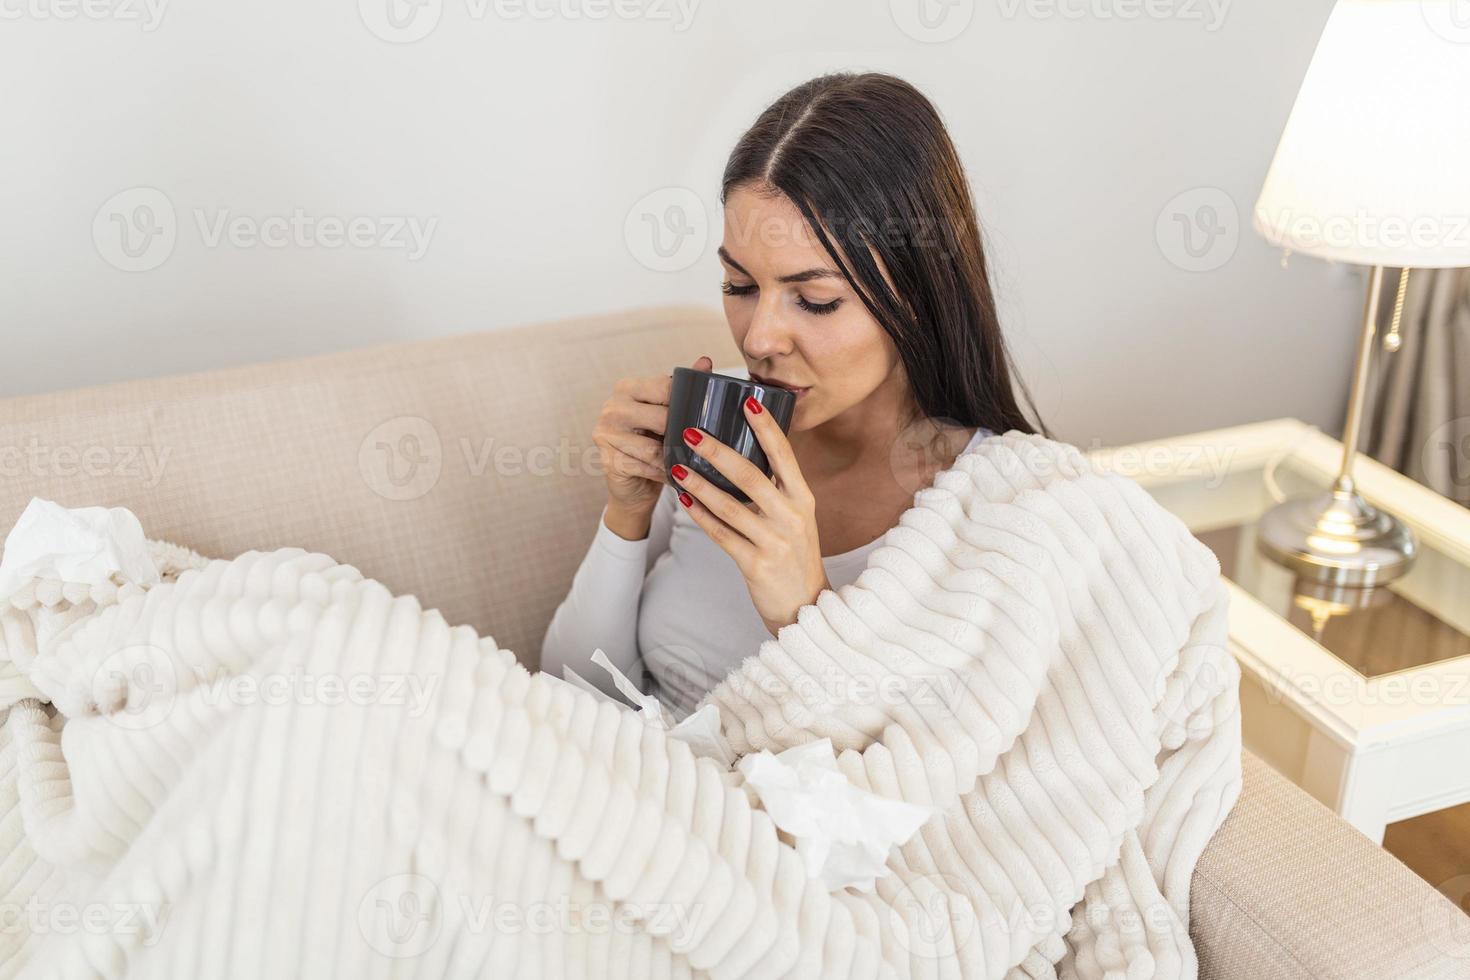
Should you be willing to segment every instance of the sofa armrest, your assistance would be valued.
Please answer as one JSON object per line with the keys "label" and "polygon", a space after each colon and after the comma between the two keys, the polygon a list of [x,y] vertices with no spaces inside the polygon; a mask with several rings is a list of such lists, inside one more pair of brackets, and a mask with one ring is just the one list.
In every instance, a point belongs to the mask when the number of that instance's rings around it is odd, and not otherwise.
{"label": "sofa armrest", "polygon": [[1470,919],[1436,889],[1253,754],[1243,755],[1244,783],[1240,799],[1197,863],[1191,891],[1191,932],[1199,955],[1201,980],[1328,978],[1375,980],[1465,980],[1470,977]]}

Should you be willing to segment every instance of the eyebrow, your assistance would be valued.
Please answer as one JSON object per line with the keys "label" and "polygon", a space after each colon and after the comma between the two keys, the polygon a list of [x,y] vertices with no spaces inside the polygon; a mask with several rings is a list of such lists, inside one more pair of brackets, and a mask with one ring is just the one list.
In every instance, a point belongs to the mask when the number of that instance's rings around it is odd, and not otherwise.
{"label": "eyebrow", "polygon": [[[844,278],[837,272],[826,268],[812,268],[798,273],[777,277],[777,283],[799,283],[831,278],[838,279]],[[741,274],[749,276],[749,272],[736,262],[724,246],[720,246],[717,251],[721,259]]]}

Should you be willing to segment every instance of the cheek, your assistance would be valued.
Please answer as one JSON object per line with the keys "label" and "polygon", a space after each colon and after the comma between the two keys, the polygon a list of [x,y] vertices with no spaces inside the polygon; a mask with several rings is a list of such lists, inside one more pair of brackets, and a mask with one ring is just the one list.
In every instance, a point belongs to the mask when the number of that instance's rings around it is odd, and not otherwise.
{"label": "cheek", "polygon": [[890,374],[896,358],[896,350],[880,327],[867,316],[852,321],[833,323],[823,322],[813,324],[798,335],[796,346],[802,362],[808,366],[819,387],[798,403],[792,425],[793,431],[802,430],[839,414],[864,401]]}
{"label": "cheek", "polygon": [[845,400],[858,401],[876,388],[891,371],[896,352],[883,330],[867,315],[812,331],[803,349],[810,363],[816,365],[829,391]]}

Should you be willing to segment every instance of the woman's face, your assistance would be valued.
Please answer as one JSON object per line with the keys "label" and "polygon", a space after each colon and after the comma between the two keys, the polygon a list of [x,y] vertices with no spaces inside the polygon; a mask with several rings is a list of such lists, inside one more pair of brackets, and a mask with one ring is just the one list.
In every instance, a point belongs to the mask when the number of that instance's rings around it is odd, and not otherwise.
{"label": "woman's face", "polygon": [[724,308],[735,342],[741,347],[752,379],[800,389],[790,430],[810,429],[867,400],[880,387],[894,396],[907,388],[896,347],[832,262],[799,210],[784,194],[770,196],[741,185],[728,195],[724,210],[724,237],[719,253],[724,269]]}

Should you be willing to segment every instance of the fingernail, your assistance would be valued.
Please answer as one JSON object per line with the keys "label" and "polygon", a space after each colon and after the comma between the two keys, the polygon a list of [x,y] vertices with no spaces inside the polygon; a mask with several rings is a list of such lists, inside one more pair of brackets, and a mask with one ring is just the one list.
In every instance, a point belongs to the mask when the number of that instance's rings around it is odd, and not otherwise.
{"label": "fingernail", "polygon": [[697,445],[701,442],[703,435],[697,428],[690,427],[683,430],[683,438],[691,445]]}
{"label": "fingernail", "polygon": [[675,464],[671,469],[671,472],[675,479],[683,481],[688,475],[688,470],[683,466],[679,464]]}
{"label": "fingernail", "polygon": [[752,396],[748,396],[746,400],[746,408],[753,414],[760,414],[763,410],[761,404]]}
{"label": "fingernail", "polygon": [[678,495],[680,502],[687,508],[691,506],[693,501],[691,495],[683,490]]}

